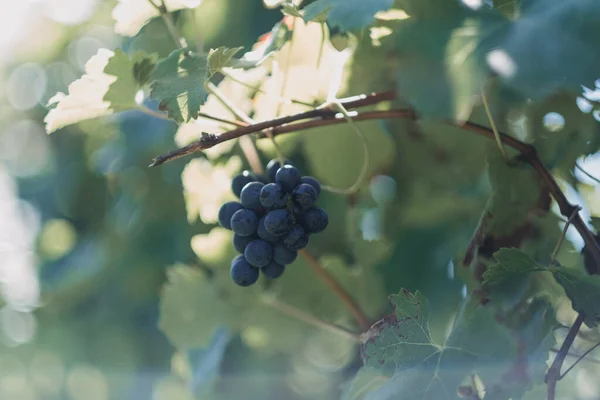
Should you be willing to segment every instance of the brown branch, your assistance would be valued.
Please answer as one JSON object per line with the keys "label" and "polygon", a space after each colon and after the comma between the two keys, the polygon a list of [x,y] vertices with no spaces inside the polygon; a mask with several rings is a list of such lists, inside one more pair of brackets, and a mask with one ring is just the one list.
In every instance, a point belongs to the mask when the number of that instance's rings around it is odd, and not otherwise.
{"label": "brown branch", "polygon": [[569,330],[553,362],[546,375],[546,381],[548,388],[547,400],[555,400],[556,394],[556,387],[557,383],[561,378],[561,369],[564,361],[568,355],[570,347],[571,347],[583,323],[584,319],[583,314],[579,314],[577,318]]}
{"label": "brown branch", "polygon": [[[160,156],[156,157],[150,165],[150,167],[157,166],[169,161],[210,148],[221,143],[241,137],[249,134],[263,131],[267,129],[281,126],[305,119],[313,119],[317,118],[317,121],[322,121],[328,118],[334,118],[338,112],[328,108],[318,108],[297,114],[281,117],[238,128],[218,135],[205,135],[199,140],[181,148]],[[383,92],[366,95],[357,96],[346,99],[343,105],[346,109],[352,109],[375,104],[385,101],[389,101],[395,99],[395,92]],[[346,121],[342,117],[339,123]]]}
{"label": "brown branch", "polygon": [[[219,135],[205,134],[197,141],[167,154],[156,157],[150,166],[157,166],[169,161],[212,147],[223,142],[241,137],[252,133],[263,132],[259,137],[267,137],[263,131],[270,129],[271,136],[318,127],[346,123],[345,119],[329,108],[318,108],[306,112],[265,121],[228,131]],[[597,275],[600,265],[600,245],[596,241],[594,235],[587,227],[580,215],[576,213],[577,207],[569,202],[554,178],[541,161],[534,146],[523,142],[506,134],[499,132],[500,139],[503,144],[521,153],[521,158],[529,164],[537,173],[552,195],[559,207],[561,214],[567,218],[575,215],[571,222],[582,237],[596,264],[588,273]],[[366,111],[352,116],[352,120],[359,121],[381,119],[419,119],[414,111],[409,109],[396,109],[384,111]],[[397,94],[392,91],[359,96],[343,99],[343,106],[347,109],[351,109],[393,100]],[[497,138],[491,128],[471,122],[460,123],[455,121],[445,121],[445,124],[469,131],[493,140]],[[303,122],[297,121],[308,120]]]}
{"label": "brown branch", "polygon": [[314,271],[330,288],[343,302],[351,312],[358,323],[362,331],[367,331],[370,325],[366,317],[363,313],[360,308],[350,295],[321,264],[314,256],[305,249],[298,251],[305,258],[309,265]]}

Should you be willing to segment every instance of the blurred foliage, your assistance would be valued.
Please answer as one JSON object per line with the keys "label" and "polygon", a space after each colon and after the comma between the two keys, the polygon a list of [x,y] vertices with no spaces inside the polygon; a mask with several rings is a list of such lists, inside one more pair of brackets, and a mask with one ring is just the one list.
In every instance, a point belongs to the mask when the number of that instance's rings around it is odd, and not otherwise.
{"label": "blurred foliage", "polygon": [[[284,0],[254,1],[224,0],[167,0],[165,4],[187,50],[177,49],[168,25],[149,0],[26,0],[5,8],[0,41],[1,94],[0,167],[0,270],[3,305],[0,312],[0,398],[15,399],[345,399],[432,398],[452,398],[485,385],[487,399],[522,398],[537,398],[551,347],[563,340],[555,318],[569,325],[576,309],[586,311],[588,327],[597,325],[598,281],[582,274],[581,240],[571,227],[557,256],[560,266],[550,266],[552,253],[564,226],[532,170],[513,160],[507,165],[494,142],[438,121],[447,117],[490,125],[480,97],[485,90],[494,120],[501,130],[534,146],[573,204],[582,204],[584,220],[600,216],[600,156],[600,84],[597,67],[600,54],[595,26],[600,10],[595,0],[451,1],[444,0],[310,1]],[[189,159],[147,170],[152,157],[231,128],[235,113],[204,85],[207,77],[240,111],[259,121],[304,111],[331,98],[397,88],[401,98],[371,109],[413,106],[424,119],[364,121],[356,124],[365,133],[369,159],[365,161],[362,142],[346,123],[277,137],[279,148],[302,172],[338,189],[352,185],[366,161],[367,178],[352,197],[325,193],[318,200],[331,219],[327,230],[310,242],[308,249],[360,306],[373,326],[362,335],[363,346],[286,314],[289,307],[350,330],[357,330],[352,314],[301,257],[278,280],[240,289],[231,282],[228,265],[234,255],[231,232],[216,226],[219,204],[232,199],[230,178],[249,166],[241,142],[230,140]],[[584,362],[558,385],[571,398],[598,398],[597,365]],[[253,140],[263,165],[277,154],[268,139]],[[476,243],[473,261],[464,265],[465,250]],[[586,351],[585,340],[575,342],[577,355]],[[480,382],[463,381],[473,373]],[[222,121],[195,115],[199,111]]]}

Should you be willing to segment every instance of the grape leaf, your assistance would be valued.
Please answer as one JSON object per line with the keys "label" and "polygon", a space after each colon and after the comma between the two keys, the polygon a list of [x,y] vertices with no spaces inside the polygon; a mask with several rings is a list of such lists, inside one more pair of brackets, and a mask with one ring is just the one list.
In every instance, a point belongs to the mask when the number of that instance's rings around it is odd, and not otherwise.
{"label": "grape leaf", "polygon": [[492,189],[492,197],[490,211],[492,216],[487,231],[496,235],[504,235],[509,234],[516,228],[522,225],[528,218],[529,214],[539,201],[541,194],[540,187],[535,173],[532,168],[525,164],[509,165],[504,159],[498,149],[494,148],[488,153],[488,175]]}
{"label": "grape leaf", "polygon": [[284,15],[288,15],[293,17],[297,17],[301,18],[302,16],[297,6],[293,4],[285,3],[286,4],[282,4],[282,12]]}
{"label": "grape leaf", "polygon": [[147,55],[141,52],[136,53],[130,57],[122,51],[117,49],[105,68],[104,72],[109,75],[116,76],[118,79],[111,84],[103,99],[105,101],[109,101],[111,110],[122,111],[136,107],[135,97],[140,88],[149,82],[151,74],[155,67],[157,58],[156,55]]}
{"label": "grape leaf", "polygon": [[180,349],[187,349],[207,347],[220,326],[232,324],[237,315],[237,306],[231,302],[218,301],[221,295],[219,286],[210,281],[200,270],[182,265],[174,265],[167,270],[167,283],[163,288],[161,299],[159,327],[167,336],[171,342]]}
{"label": "grape leaf", "polygon": [[588,275],[581,271],[560,266],[549,268],[558,284],[562,286],[571,301],[574,310],[585,315],[584,323],[591,328],[597,326],[600,321],[600,276],[594,275]]}
{"label": "grape leaf", "polygon": [[243,49],[243,47],[230,48],[222,46],[215,49],[211,49],[209,52],[207,62],[208,63],[209,75],[211,76],[218,72],[220,72],[223,68],[227,67],[230,61],[237,53]]}
{"label": "grape leaf", "polygon": [[188,163],[182,172],[181,177],[183,186],[186,205],[188,222],[192,223],[199,217],[204,224],[217,223],[218,217],[218,212],[221,205],[226,202],[235,200],[235,197],[231,191],[231,177],[241,169],[241,161],[239,157],[235,156],[229,159],[224,165],[211,162],[205,159],[199,158],[193,160]]}
{"label": "grape leaf", "polygon": [[483,284],[496,284],[506,279],[514,277],[514,276],[537,271],[547,271],[546,268],[538,264],[526,253],[519,249],[513,248],[504,248],[494,253],[495,264],[489,266],[483,274]]}
{"label": "grape leaf", "polygon": [[317,0],[304,8],[304,20],[307,22],[312,21],[326,13],[328,22],[331,26],[338,27],[344,30],[352,31],[361,29],[374,21],[374,17],[377,12],[389,9],[393,6],[394,0],[372,0],[368,1],[356,0]]}
{"label": "grape leaf", "polygon": [[[115,21],[115,25],[114,29],[117,34],[125,36],[135,36],[143,26],[153,18],[160,16],[159,10],[151,4],[149,0],[119,0],[112,12],[112,16]],[[164,0],[167,11],[171,12],[186,8],[196,8],[203,0]],[[157,0],[153,0],[157,4],[161,3]]]}
{"label": "grape leaf", "polygon": [[363,400],[368,393],[381,387],[386,382],[388,378],[379,371],[375,369],[367,367],[362,367],[357,373],[352,380],[346,383],[343,389],[342,400]]}
{"label": "grape leaf", "polygon": [[85,74],[69,85],[68,94],[58,93],[49,102],[50,110],[44,119],[46,126],[46,130],[49,134],[60,128],[82,121],[112,114],[116,111],[122,111],[136,107],[135,96],[139,89],[148,82],[149,71],[153,69],[156,59],[156,55],[149,55],[139,52],[130,57],[119,49],[112,51],[105,49],[100,49],[96,55],[92,56],[85,66]]}
{"label": "grape leaf", "polygon": [[407,99],[424,117],[437,118],[452,118],[463,121],[468,118],[481,90],[481,86],[488,74],[489,69],[486,64],[485,55],[489,50],[491,45],[489,37],[505,22],[504,18],[491,10],[475,10],[454,7],[451,11],[442,15],[425,13],[423,18],[400,21],[393,24],[394,35],[386,37],[381,41],[394,40],[393,50],[399,58],[397,73],[399,90]]}
{"label": "grape leaf", "polygon": [[259,44],[250,52],[245,53],[241,58],[230,58],[228,66],[234,68],[242,68],[247,69],[257,67],[273,54],[280,50],[291,38],[293,34],[292,25],[289,21],[284,18],[284,20],[275,24],[269,33],[262,36],[259,40]]}
{"label": "grape leaf", "polygon": [[[539,320],[526,329],[532,329],[530,337],[535,338],[524,343],[516,339],[513,331],[498,322],[491,309],[478,306],[474,309],[465,304],[443,346],[438,345],[431,340],[429,329],[429,312],[426,298],[418,292],[413,294],[403,289],[398,295],[389,296],[395,312],[373,326],[364,337],[363,352],[366,367],[378,368],[395,367],[395,375],[380,388],[370,392],[364,399],[375,400],[393,399],[401,396],[413,399],[457,399],[456,390],[466,376],[473,373],[482,376],[484,385],[490,389],[496,387],[498,376],[509,379],[502,374],[520,368],[525,371],[526,376],[532,376],[531,372],[544,368],[551,339],[540,343],[539,336],[548,337],[551,333],[546,321],[540,329]],[[508,399],[512,394],[524,391],[533,383],[528,380],[520,384],[511,380],[514,386],[509,390],[510,394],[497,395],[496,399]],[[541,377],[536,372],[535,381]]]}
{"label": "grape leaf", "polygon": [[511,315],[520,314],[521,324],[512,331],[518,344],[516,353],[511,362],[505,365],[503,371],[498,374],[498,368],[487,368],[478,370],[478,375],[486,383],[485,398],[495,400],[520,399],[537,384],[544,383],[550,349],[555,345],[555,338],[553,332],[556,326],[555,312],[550,303],[549,298],[540,296],[533,299],[525,309]]}
{"label": "grape leaf", "polygon": [[207,96],[204,86],[208,77],[207,56],[193,53],[188,49],[179,49],[174,51],[165,59],[157,63],[156,68],[152,74],[151,97],[159,100],[162,106],[166,107],[169,117],[179,123],[188,121],[196,117]]}
{"label": "grape leaf", "polygon": [[506,29],[498,33],[499,38],[498,47],[503,50],[516,67],[513,74],[500,74],[502,79],[526,97],[539,99],[563,89],[573,90],[579,93],[581,84],[592,84],[598,77],[597,66],[600,62],[600,39],[597,34],[597,22],[600,17],[600,2],[593,0],[578,0],[566,2],[558,2],[551,0],[531,0],[526,7],[521,7],[520,17],[508,25]]}

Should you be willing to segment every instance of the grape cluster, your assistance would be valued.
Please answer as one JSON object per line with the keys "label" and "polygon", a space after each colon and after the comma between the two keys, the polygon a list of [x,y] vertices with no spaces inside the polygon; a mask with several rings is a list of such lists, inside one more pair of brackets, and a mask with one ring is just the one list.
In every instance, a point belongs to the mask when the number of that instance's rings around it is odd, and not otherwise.
{"label": "grape cluster", "polygon": [[313,177],[301,175],[300,171],[288,162],[282,166],[278,160],[271,160],[267,165],[265,177],[246,171],[232,179],[232,192],[241,200],[237,202],[228,202],[222,205],[219,211],[218,220],[220,225],[234,232],[233,245],[240,254],[233,259],[230,272],[234,282],[242,287],[254,284],[258,279],[260,270],[267,278],[274,279],[279,277],[283,274],[286,265],[290,264],[297,258],[297,251],[307,246],[310,234],[322,232],[328,226],[328,215],[322,208],[316,207],[315,203],[321,190],[319,182]]}

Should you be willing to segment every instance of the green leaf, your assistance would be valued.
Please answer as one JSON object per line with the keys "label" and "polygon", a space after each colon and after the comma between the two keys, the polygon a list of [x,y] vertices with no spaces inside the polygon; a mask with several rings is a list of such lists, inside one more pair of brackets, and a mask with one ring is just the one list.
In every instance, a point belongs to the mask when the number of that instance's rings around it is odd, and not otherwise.
{"label": "green leaf", "polygon": [[[499,387],[505,390],[509,381],[511,389],[493,398],[505,399],[525,391],[533,384],[544,377],[537,372],[544,369],[549,347],[553,344],[551,336],[550,325],[546,323],[547,308],[541,307],[541,318],[533,319],[531,324],[515,331],[499,323],[492,309],[479,306],[473,309],[465,304],[444,344],[438,346],[431,338],[429,328],[429,313],[426,299],[418,291],[414,295],[403,289],[398,295],[390,296],[395,312],[374,325],[365,336],[363,351],[366,367],[379,368],[395,366],[395,375],[380,388],[369,393],[364,399],[377,400],[401,398],[441,400],[458,398],[456,391],[466,377],[474,373],[481,376],[487,391]],[[513,371],[521,371],[519,376],[511,376]],[[523,379],[524,375],[534,379]]]}
{"label": "green leaf", "polygon": [[506,29],[499,33],[498,48],[504,51],[515,67],[512,74],[499,73],[502,79],[528,98],[540,99],[562,89],[573,90],[580,94],[582,84],[591,85],[598,76],[596,65],[600,64],[600,38],[597,34],[597,22],[600,18],[600,2],[593,0],[577,0],[565,2],[558,2],[551,0],[531,0],[521,7],[520,17],[508,25]]}
{"label": "green leaf", "polygon": [[219,327],[233,322],[236,316],[237,306],[230,302],[220,301],[219,286],[210,281],[200,270],[182,265],[176,265],[167,270],[167,283],[164,287],[161,298],[159,327],[167,336],[171,342],[180,349],[196,348],[209,346],[214,335]]}
{"label": "green leaf", "polygon": [[299,10],[297,6],[293,4],[286,3],[282,5],[282,13],[285,15],[289,15],[289,16],[302,18],[302,15]]}
{"label": "green leaf", "polygon": [[506,279],[512,278],[519,275],[537,271],[547,271],[546,268],[538,264],[526,253],[519,249],[513,248],[504,248],[494,253],[495,264],[489,266],[483,275],[483,284],[496,284]]}
{"label": "green leaf", "polygon": [[[515,327],[512,331],[513,338],[517,341],[517,354],[512,355],[512,360],[507,360],[503,373],[498,373],[497,368],[479,369],[478,374],[486,385],[486,391],[485,398],[495,400],[521,399],[527,393],[537,385],[544,382],[550,350],[554,347],[556,341],[553,332],[557,325],[555,317],[555,312],[548,297],[540,296],[533,299],[525,309],[517,313],[511,312],[507,319],[517,320],[512,322]],[[526,370],[527,377],[523,379],[523,370]]]}
{"label": "green leaf", "polygon": [[207,57],[203,55],[198,55],[187,49],[174,50],[166,59],[160,61],[152,74],[153,83],[151,87],[151,97],[159,100],[162,106],[166,107],[169,117],[179,123],[188,121],[196,117],[207,96],[204,86],[208,75]]}
{"label": "green leaf", "polygon": [[293,32],[291,27],[285,21],[276,23],[272,29],[267,35],[267,39],[255,50],[245,53],[244,56],[238,59],[234,58],[230,59],[228,67],[250,69],[258,66],[273,54],[282,48],[287,42],[291,40]]}
{"label": "green leaf", "polygon": [[591,221],[590,221],[592,225],[597,233],[600,233],[600,217],[591,216]]}
{"label": "green leaf", "polygon": [[394,5],[394,0],[372,0],[368,1],[356,0],[317,0],[304,8],[304,20],[307,22],[315,20],[318,17],[326,13],[328,23],[332,26],[341,28],[341,29],[350,31],[355,30],[359,30],[372,23],[377,12],[390,9]]}
{"label": "green leaf", "polygon": [[558,284],[562,286],[572,303],[573,309],[579,313],[582,313],[585,317],[584,323],[590,328],[597,326],[600,321],[600,276],[594,275],[590,276],[582,271],[568,268],[561,267],[552,267],[550,270]]}
{"label": "green leaf", "polygon": [[229,63],[236,54],[244,48],[242,47],[229,48],[222,46],[215,49],[210,49],[208,56],[208,67],[210,76],[218,72],[222,69],[229,66]]}
{"label": "green leaf", "polygon": [[148,82],[149,71],[153,70],[156,60],[156,55],[138,52],[131,56],[118,49],[113,52],[107,49],[99,49],[97,53],[86,62],[84,75],[69,85],[68,94],[58,93],[50,99],[48,105],[49,111],[44,120],[46,124],[46,130],[49,134],[60,128],[86,120],[110,115],[116,112],[136,108],[135,96],[142,86]]}
{"label": "green leaf", "polygon": [[384,376],[381,372],[375,369],[367,367],[362,367],[355,376],[353,380],[347,383],[343,391],[342,400],[362,400],[366,397],[368,393],[380,388],[388,379],[388,377]]}
{"label": "green leaf", "polygon": [[[425,118],[451,118],[463,121],[468,118],[474,105],[479,98],[482,85],[489,73],[485,58],[490,46],[489,36],[505,22],[503,17],[490,10],[478,11],[453,7],[450,11],[442,15],[425,13],[422,18],[411,18],[394,24],[394,35],[390,36],[395,38],[394,51],[399,56],[399,64],[397,69],[398,89],[406,98]],[[390,40],[386,38],[381,41]]]}
{"label": "green leaf", "polygon": [[497,148],[493,148],[488,154],[488,175],[492,191],[492,200],[490,209],[491,215],[491,221],[486,230],[494,235],[500,236],[510,234],[518,227],[524,224],[532,210],[540,200],[541,191],[535,171],[529,166],[523,163],[517,165],[513,165],[506,162]]}
{"label": "green leaf", "polygon": [[114,55],[110,59],[104,70],[106,74],[118,77],[109,87],[108,91],[104,96],[103,100],[110,103],[110,108],[116,111],[124,111],[136,107],[135,96],[142,86],[149,82],[151,74],[155,67],[157,55],[148,55],[142,52],[138,52],[130,57],[120,49],[116,49]]}

